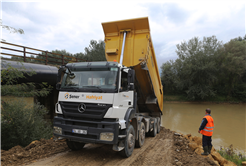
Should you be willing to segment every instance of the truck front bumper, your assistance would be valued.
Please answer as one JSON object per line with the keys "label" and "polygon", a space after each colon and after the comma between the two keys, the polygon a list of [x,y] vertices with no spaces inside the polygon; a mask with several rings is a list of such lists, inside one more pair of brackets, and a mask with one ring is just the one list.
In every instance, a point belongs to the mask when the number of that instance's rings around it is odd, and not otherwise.
{"label": "truck front bumper", "polygon": [[[66,119],[61,116],[56,116],[54,117],[53,126],[54,126],[62,128],[62,134],[53,133],[57,137],[63,137],[68,139],[72,141],[74,141],[86,143],[94,143],[113,144],[117,144],[118,142],[119,128],[119,122],[105,119],[101,120],[92,121],[90,120],[84,120]],[[112,133],[114,134],[113,138],[114,137],[112,141],[110,141],[100,140],[100,134],[103,133]],[[86,130],[88,134],[78,134],[73,132],[73,129]]]}

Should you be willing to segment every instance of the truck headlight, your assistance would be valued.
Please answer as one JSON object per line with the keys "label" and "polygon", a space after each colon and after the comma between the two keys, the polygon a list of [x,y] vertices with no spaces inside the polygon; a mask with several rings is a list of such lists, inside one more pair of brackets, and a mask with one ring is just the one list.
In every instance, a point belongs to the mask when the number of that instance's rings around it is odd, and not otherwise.
{"label": "truck headlight", "polygon": [[55,126],[53,127],[53,131],[55,134],[59,134],[62,135],[62,128]]}
{"label": "truck headlight", "polygon": [[113,141],[114,137],[114,133],[101,133],[100,136],[100,140],[107,141]]}

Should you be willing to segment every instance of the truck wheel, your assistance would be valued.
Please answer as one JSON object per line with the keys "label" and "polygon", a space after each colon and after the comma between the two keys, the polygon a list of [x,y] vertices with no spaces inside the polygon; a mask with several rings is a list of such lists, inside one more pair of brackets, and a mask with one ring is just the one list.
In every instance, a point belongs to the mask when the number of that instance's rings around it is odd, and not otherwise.
{"label": "truck wheel", "polygon": [[150,133],[151,138],[152,137],[155,137],[157,133],[157,119],[155,118],[154,122],[153,129]]}
{"label": "truck wheel", "polygon": [[76,151],[82,149],[84,147],[85,143],[76,142],[67,140],[67,144],[70,149],[74,151]]}
{"label": "truck wheel", "polygon": [[132,125],[129,125],[129,126],[126,131],[126,137],[124,141],[124,148],[121,152],[120,150],[120,154],[124,157],[129,157],[131,156],[135,146],[135,131]]}
{"label": "truck wheel", "polygon": [[143,122],[141,122],[139,133],[138,140],[136,140],[136,147],[141,148],[143,145],[145,141],[145,126]]}
{"label": "truck wheel", "polygon": [[158,116],[157,121],[157,133],[161,132],[160,131],[161,125],[161,120]]}

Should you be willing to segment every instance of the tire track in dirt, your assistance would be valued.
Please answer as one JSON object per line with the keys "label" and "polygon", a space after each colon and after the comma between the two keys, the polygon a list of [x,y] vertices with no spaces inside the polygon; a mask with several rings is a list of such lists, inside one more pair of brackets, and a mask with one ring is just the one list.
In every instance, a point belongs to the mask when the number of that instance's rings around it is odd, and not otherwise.
{"label": "tire track in dirt", "polygon": [[138,165],[164,165],[164,164],[168,166],[168,165],[172,165],[171,163],[172,157],[170,152],[172,151],[173,141],[173,133],[168,131],[168,129],[164,134],[164,130],[160,130],[162,131],[154,138],[149,138],[151,139],[149,145],[146,145],[147,149],[137,157],[137,158],[134,162],[130,164],[131,166]]}
{"label": "tire track in dirt", "polygon": [[[164,133],[164,129],[162,129],[160,133],[155,136],[157,137],[147,137],[144,144],[142,148],[135,148],[131,157],[127,158],[124,158],[119,155],[119,153],[112,150],[112,145],[92,144],[86,144],[82,150],[78,151],[69,151],[60,155],[48,158],[44,160],[40,160],[37,162],[29,164],[35,166],[38,165],[57,165],[61,166],[74,165],[128,165],[163,165],[165,162],[165,165],[171,165],[171,160],[171,156],[167,154],[170,153],[170,150],[173,144],[172,139],[173,132],[168,133]],[[168,155],[170,157],[164,157]]]}

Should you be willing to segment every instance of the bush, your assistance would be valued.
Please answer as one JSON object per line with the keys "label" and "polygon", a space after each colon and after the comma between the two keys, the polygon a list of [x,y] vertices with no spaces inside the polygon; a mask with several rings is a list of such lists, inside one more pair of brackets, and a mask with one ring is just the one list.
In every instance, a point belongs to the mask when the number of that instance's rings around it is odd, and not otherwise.
{"label": "bush", "polygon": [[243,156],[242,153],[239,152],[238,156],[233,148],[233,145],[231,145],[227,148],[223,148],[221,147],[219,151],[218,151],[222,157],[223,157],[227,160],[234,162],[237,166],[242,166],[242,162],[245,161],[246,161],[246,156]]}
{"label": "bush", "polygon": [[21,98],[17,101],[13,102],[6,102],[2,101],[1,120],[1,149],[7,150],[17,145],[23,146],[24,147],[31,143],[32,141],[41,139],[42,138],[49,139],[52,135],[52,129],[51,124],[49,124],[44,120],[44,116],[47,112],[46,108],[38,103],[34,104],[31,106],[26,104]]}

